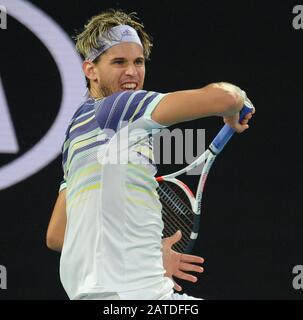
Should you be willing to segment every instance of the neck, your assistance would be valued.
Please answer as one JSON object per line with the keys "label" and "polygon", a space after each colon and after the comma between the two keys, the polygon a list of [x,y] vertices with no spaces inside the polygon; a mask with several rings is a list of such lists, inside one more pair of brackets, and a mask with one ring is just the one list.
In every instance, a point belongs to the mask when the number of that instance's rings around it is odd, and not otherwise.
{"label": "neck", "polygon": [[92,98],[97,99],[102,98],[103,96],[99,90],[93,86],[91,86],[89,90],[89,93]]}

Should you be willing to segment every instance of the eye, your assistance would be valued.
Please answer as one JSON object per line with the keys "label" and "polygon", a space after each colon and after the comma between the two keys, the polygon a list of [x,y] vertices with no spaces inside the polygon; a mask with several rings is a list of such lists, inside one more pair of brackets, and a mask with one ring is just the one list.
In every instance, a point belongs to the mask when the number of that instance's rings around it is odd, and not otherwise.
{"label": "eye", "polygon": [[144,59],[137,59],[135,62],[136,65],[140,66],[144,65]]}
{"label": "eye", "polygon": [[118,60],[114,61],[114,64],[122,65],[124,62],[123,60]]}

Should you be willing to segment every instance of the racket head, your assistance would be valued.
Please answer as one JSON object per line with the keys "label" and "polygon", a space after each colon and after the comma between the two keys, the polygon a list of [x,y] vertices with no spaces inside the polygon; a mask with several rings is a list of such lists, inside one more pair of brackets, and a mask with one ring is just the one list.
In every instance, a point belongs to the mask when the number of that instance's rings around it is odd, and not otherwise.
{"label": "racket head", "polygon": [[157,190],[159,195],[159,198],[162,205],[162,218],[164,223],[163,236],[165,238],[173,235],[177,230],[181,230],[182,234],[181,240],[174,244],[172,248],[176,251],[182,253],[190,253],[197,238],[199,229],[200,215],[194,212],[194,207],[195,199],[194,195],[188,186],[181,181],[175,178],[158,177],[156,179],[159,185]]}

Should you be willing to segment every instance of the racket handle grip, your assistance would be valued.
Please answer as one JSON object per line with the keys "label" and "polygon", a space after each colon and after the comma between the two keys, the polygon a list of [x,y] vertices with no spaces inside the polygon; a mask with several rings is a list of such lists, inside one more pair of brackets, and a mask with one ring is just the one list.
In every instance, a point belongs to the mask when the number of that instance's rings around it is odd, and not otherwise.
{"label": "racket handle grip", "polygon": [[[218,154],[222,151],[226,144],[228,142],[235,132],[236,131],[227,124],[226,123],[213,140],[210,145],[209,148],[214,154]],[[249,113],[253,111],[253,107],[245,104],[240,112],[240,116],[239,121],[240,121]]]}

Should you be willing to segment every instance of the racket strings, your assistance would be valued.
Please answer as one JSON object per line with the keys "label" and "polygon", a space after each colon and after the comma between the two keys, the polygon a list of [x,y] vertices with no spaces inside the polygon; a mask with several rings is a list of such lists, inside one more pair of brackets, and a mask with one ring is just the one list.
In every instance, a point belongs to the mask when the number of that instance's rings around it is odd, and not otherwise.
{"label": "racket strings", "polygon": [[189,201],[187,196],[183,190],[177,185],[174,183],[172,183],[165,181],[160,184],[159,188],[160,192],[160,197],[166,202],[170,204],[170,208],[171,206],[175,212],[183,215],[185,214],[192,215],[193,213],[192,208]]}
{"label": "racket strings", "polygon": [[[192,228],[192,217],[193,213],[191,209],[189,209],[187,205],[185,210],[184,201],[184,199],[181,199],[175,196],[175,194],[171,197],[170,197],[168,192],[163,190],[164,188],[160,191],[160,195],[162,192],[161,200],[164,207],[163,210],[165,214],[165,216],[169,216],[171,221],[178,225],[181,224],[182,227],[186,229],[187,233],[190,233]],[[175,213],[172,216],[171,213]]]}
{"label": "racket strings", "polygon": [[[173,226],[179,226],[184,230],[186,231],[186,234],[190,234],[192,229],[192,220],[190,220],[187,216],[187,220],[189,221],[185,221],[176,215],[172,215],[172,212],[170,206],[169,208],[165,202],[163,202],[162,205],[163,205],[162,209],[164,214],[162,215],[163,220],[170,221]],[[167,228],[169,227],[168,225]]]}
{"label": "racket strings", "polygon": [[191,204],[186,194],[183,189],[174,183],[166,181],[162,181],[159,185],[158,191],[162,205],[162,217],[164,224],[164,228],[163,233],[164,237],[170,236],[178,230],[182,230],[182,237],[180,241],[173,245],[173,249],[179,252],[184,252],[185,249],[190,241],[190,236],[193,228],[194,220],[195,215],[192,209]]}

